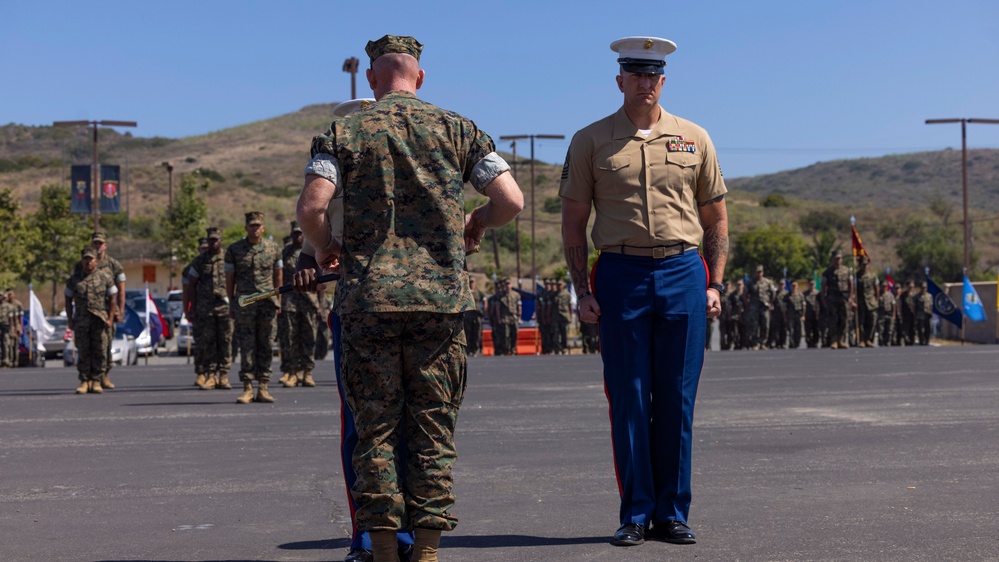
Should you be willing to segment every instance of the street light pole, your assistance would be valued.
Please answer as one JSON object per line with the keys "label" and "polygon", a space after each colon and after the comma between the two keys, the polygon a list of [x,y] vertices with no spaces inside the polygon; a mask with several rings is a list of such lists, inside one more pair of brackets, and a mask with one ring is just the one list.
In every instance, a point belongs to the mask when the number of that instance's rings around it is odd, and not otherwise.
{"label": "street light pole", "polygon": [[536,262],[536,249],[535,220],[536,216],[535,193],[535,178],[534,165],[535,161],[534,146],[534,142],[535,138],[542,139],[565,139],[564,135],[531,134],[531,135],[500,136],[500,140],[510,140],[512,141],[529,138],[531,142],[531,161],[530,159],[531,187],[531,272],[532,286],[535,292],[537,291],[537,283],[533,280],[537,277]]}
{"label": "street light pole", "polygon": [[966,124],[970,123],[999,124],[999,120],[993,119],[965,118],[955,119],[926,119],[925,124],[961,123],[962,149],[962,182],[963,204],[963,229],[964,251],[964,271],[967,272],[970,267],[970,254],[971,226],[968,215],[969,200],[968,191],[967,158]]}
{"label": "street light pole", "polygon": [[88,126],[92,127],[93,156],[91,174],[92,195],[91,200],[91,207],[94,218],[94,230],[97,231],[99,227],[100,208],[98,203],[100,195],[100,168],[98,158],[98,126],[109,127],[136,127],[138,122],[109,120],[93,121],[81,120],[83,121],[61,121],[53,122],[53,126],[58,127],[65,127]]}
{"label": "street light pole", "polygon": [[168,161],[163,161],[162,165],[168,172],[168,206],[172,206],[172,172],[174,168],[172,164]]}

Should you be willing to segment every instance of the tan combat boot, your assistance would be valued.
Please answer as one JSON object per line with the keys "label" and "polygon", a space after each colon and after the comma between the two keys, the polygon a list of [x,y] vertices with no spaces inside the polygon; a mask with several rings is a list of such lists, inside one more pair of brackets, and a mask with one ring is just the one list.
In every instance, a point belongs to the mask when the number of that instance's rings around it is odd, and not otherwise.
{"label": "tan combat boot", "polygon": [[198,387],[202,390],[211,390],[216,388],[216,379],[212,376],[204,376],[204,382]]}
{"label": "tan combat boot", "polygon": [[243,393],[237,398],[236,402],[240,404],[249,404],[253,399],[253,392],[252,385],[251,381],[247,380],[243,382]]}
{"label": "tan combat boot", "polygon": [[395,531],[370,531],[369,534],[372,544],[373,556],[373,562],[391,561],[395,561],[399,560],[397,541],[397,536]]}
{"label": "tan combat boot", "polygon": [[75,394],[85,394],[89,392],[89,381],[84,380],[80,381],[80,385],[75,389]]}
{"label": "tan combat boot", "polygon": [[101,394],[103,393],[103,389],[101,381],[97,380],[88,380],[89,386],[89,393]]}
{"label": "tan combat boot", "polygon": [[283,381],[283,385],[288,388],[293,388],[297,386],[300,381],[299,377],[299,373],[294,371],[290,371],[287,378]]}
{"label": "tan combat boot", "polygon": [[263,403],[274,403],[274,398],[268,393],[268,382],[264,381],[260,381],[258,384],[258,389],[255,401]]}
{"label": "tan combat boot", "polygon": [[205,374],[201,373],[198,373],[194,385],[200,388],[204,385],[206,381],[204,380],[206,379]]}
{"label": "tan combat boot", "polygon": [[438,562],[437,552],[442,531],[422,528],[416,528],[414,534],[414,543],[413,554],[411,560],[413,562]]}
{"label": "tan combat boot", "polygon": [[229,381],[227,373],[221,372],[218,376],[216,387],[218,389],[233,389]]}
{"label": "tan combat boot", "polygon": [[282,375],[278,380],[278,382],[287,386],[287,383],[291,375],[291,373],[290,372],[286,372],[282,374]]}
{"label": "tan combat boot", "polygon": [[109,375],[105,374],[102,378],[100,382],[100,386],[104,389],[114,389],[115,385],[109,380]]}
{"label": "tan combat boot", "polygon": [[315,387],[316,384],[313,378],[312,373],[307,371],[304,375],[301,381],[302,386],[307,387]]}

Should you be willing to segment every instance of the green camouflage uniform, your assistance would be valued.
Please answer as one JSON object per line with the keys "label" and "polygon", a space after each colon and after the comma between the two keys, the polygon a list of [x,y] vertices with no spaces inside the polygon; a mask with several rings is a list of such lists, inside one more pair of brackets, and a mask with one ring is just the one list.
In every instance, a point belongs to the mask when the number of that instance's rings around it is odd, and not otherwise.
{"label": "green camouflage uniform", "polygon": [[[235,307],[235,337],[238,341],[241,361],[239,376],[241,383],[252,379],[268,383],[271,375],[272,351],[276,327],[275,317],[278,305],[275,297],[259,301],[244,307]],[[282,270],[281,251],[275,242],[264,238],[258,244],[252,244],[244,238],[229,246],[225,252],[224,267],[226,272],[233,272],[235,280],[234,297],[273,290],[273,270]]]}
{"label": "green camouflage uniform", "polygon": [[473,290],[473,299],[474,305],[473,309],[466,311],[463,316],[465,333],[468,344],[468,354],[473,355],[481,353],[482,339],[483,313],[482,305],[486,298],[484,293],[478,289]]}
{"label": "green camouflage uniform", "polygon": [[0,297],[0,330],[0,364],[4,367],[13,367],[17,365],[17,356],[14,352],[12,346],[15,339],[15,325],[16,321],[14,308],[11,302],[7,301],[5,297]]}
{"label": "green camouflage uniform", "polygon": [[[104,259],[97,260],[97,269],[106,271],[109,277],[114,284],[123,283],[127,280],[121,263],[106,253]],[[116,325],[113,321],[110,327],[105,327],[107,333],[107,342],[106,365],[104,370],[105,374],[109,374],[112,367],[112,360],[111,347],[116,331]],[[82,274],[82,265],[79,261],[74,269],[73,275]],[[124,318],[124,309],[117,312]]]}
{"label": "green camouflage uniform", "polygon": [[890,291],[886,291],[878,298],[878,327],[877,331],[879,338],[879,346],[887,347],[893,344],[894,338],[894,321],[896,314],[896,300],[894,295]]}
{"label": "green camouflage uniform", "polygon": [[206,252],[195,258],[188,270],[189,283],[194,284],[195,298],[193,305],[196,349],[196,361],[202,361],[202,373],[208,375],[227,374],[232,364],[232,353],[233,326],[229,314],[230,306],[226,291],[224,254]]}
{"label": "green camouflage uniform", "polygon": [[749,347],[765,347],[768,339],[770,324],[770,315],[772,306],[771,295],[772,282],[766,276],[759,279],[752,279],[747,286],[748,302],[747,313],[748,321],[747,326],[750,339]]}
{"label": "green camouflage uniform", "polygon": [[[417,99],[411,92],[390,91],[370,106],[332,123],[326,134],[312,139],[313,164],[318,154],[332,155],[340,175],[334,185],[343,192],[344,222],[341,262],[342,278],[336,286],[334,306],[341,320],[342,340],[341,375],[359,439],[351,462],[358,477],[352,489],[358,531],[396,530],[408,527],[449,530],[455,526],[451,470],[456,458],[453,433],[466,382],[466,344],[462,314],[474,307],[464,266],[464,183],[473,180],[475,165],[495,151],[492,140],[467,119]],[[400,481],[395,452],[399,440],[404,438],[408,451],[405,483]]]}
{"label": "green camouflage uniform", "polygon": [[810,288],[803,293],[805,305],[805,339],[807,347],[814,348],[818,346],[820,339],[820,310],[819,291]]}
{"label": "green camouflage uniform", "polygon": [[498,295],[495,302],[499,324],[494,330],[494,334],[498,329],[502,334],[502,340],[504,344],[504,354],[509,355],[517,355],[517,348],[519,324],[519,316],[518,311],[521,307],[521,295],[512,289]]}
{"label": "green camouflage uniform", "polygon": [[922,292],[914,294],[912,298],[914,311],[914,324],[917,340],[920,345],[928,345],[930,340],[931,332],[931,319],[933,312],[933,297],[927,290],[923,289]]}
{"label": "green camouflage uniform", "polygon": [[788,347],[794,349],[800,346],[802,335],[802,317],[805,316],[806,302],[805,295],[799,291],[785,293],[787,323],[789,336]]}
{"label": "green camouflage uniform", "polygon": [[539,334],[541,341],[541,354],[548,354],[553,352],[553,338],[551,306],[551,300],[552,294],[546,286],[537,290],[535,302],[535,315]]}
{"label": "green camouflage uniform", "polygon": [[864,274],[857,274],[856,279],[857,303],[857,317],[860,333],[860,342],[873,345],[875,324],[878,305],[877,287],[878,283],[877,277],[868,269]]}
{"label": "green camouflage uniform", "polygon": [[100,381],[106,373],[110,352],[109,332],[106,327],[109,316],[109,299],[119,292],[106,269],[99,268],[89,275],[84,274],[81,266],[78,273],[74,273],[67,282],[65,293],[66,297],[72,299],[74,308],[73,321],[74,342],[77,352],[77,366],[80,381]]}
{"label": "green camouflage uniform", "polygon": [[[300,292],[292,291],[281,296],[281,313],[278,321],[283,327],[280,338],[281,348],[281,371],[285,373],[311,373],[315,367],[314,358],[318,325],[319,307],[318,295],[314,292]],[[285,247],[282,253],[283,279],[290,281],[294,275],[297,262],[303,248],[291,244]]]}
{"label": "green camouflage uniform", "polygon": [[829,316],[828,320],[829,336],[832,343],[846,346],[849,311],[850,272],[848,268],[842,265],[838,268],[829,267],[823,274],[822,286],[826,293],[826,301],[829,306]]}
{"label": "green camouflage uniform", "polygon": [[747,331],[743,328],[744,324],[746,302],[745,301],[745,288],[740,292],[737,287],[729,293],[726,298],[728,302],[728,318],[725,324],[728,335],[728,342],[730,347],[738,350],[747,347],[746,338]]}
{"label": "green camouflage uniform", "polygon": [[572,317],[571,296],[569,292],[564,288],[557,291],[553,296],[552,314],[553,348],[553,353],[568,353],[568,327],[571,322]]}

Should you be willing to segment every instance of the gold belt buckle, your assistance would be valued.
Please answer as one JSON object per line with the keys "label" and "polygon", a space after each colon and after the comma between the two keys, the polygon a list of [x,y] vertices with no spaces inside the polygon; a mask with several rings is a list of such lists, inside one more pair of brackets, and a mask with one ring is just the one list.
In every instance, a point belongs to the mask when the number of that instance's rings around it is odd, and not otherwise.
{"label": "gold belt buckle", "polygon": [[667,249],[664,247],[653,247],[653,257],[656,259],[661,259],[666,257],[667,253]]}

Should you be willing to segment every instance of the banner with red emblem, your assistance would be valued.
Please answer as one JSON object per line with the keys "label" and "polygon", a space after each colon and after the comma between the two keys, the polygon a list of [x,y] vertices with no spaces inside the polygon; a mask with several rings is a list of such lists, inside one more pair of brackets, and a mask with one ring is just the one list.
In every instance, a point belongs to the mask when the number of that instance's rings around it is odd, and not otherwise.
{"label": "banner with red emblem", "polygon": [[100,205],[100,212],[103,214],[115,214],[121,212],[120,189],[120,166],[114,165],[102,165],[100,186],[101,190]]}

